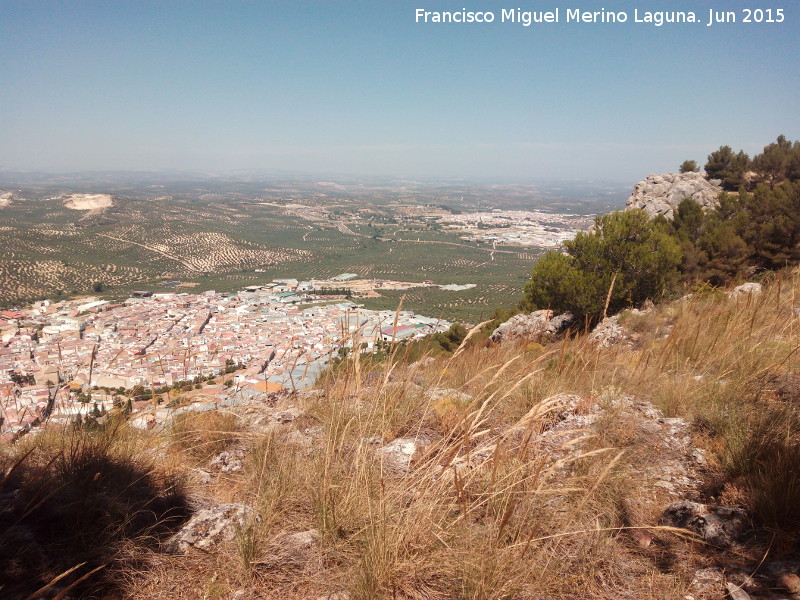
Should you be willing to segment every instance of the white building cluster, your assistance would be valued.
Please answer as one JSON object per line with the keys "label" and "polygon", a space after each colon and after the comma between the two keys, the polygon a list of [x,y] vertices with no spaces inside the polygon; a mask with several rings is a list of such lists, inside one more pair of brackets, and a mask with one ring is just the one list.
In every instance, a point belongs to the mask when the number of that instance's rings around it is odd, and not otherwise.
{"label": "white building cluster", "polygon": [[489,212],[463,213],[440,217],[439,222],[446,225],[449,229],[462,232],[461,237],[469,241],[477,241],[502,245],[532,247],[548,249],[560,247],[564,242],[575,237],[576,232],[590,228],[592,217],[575,215],[548,213],[537,211],[512,211],[494,210]]}
{"label": "white building cluster", "polygon": [[[259,392],[308,387],[341,348],[357,343],[368,350],[378,341],[416,338],[448,329],[451,323],[417,315],[410,311],[371,311],[341,299],[322,305],[319,297],[300,293],[297,285],[285,292],[286,284],[229,295],[210,292],[199,294],[174,293],[156,294],[140,293],[118,305],[95,299],[57,303],[41,302],[26,310],[0,312],[0,431],[5,433],[41,417],[48,403],[49,393],[60,387],[59,410],[76,413],[87,409],[76,405],[79,394],[95,387],[129,390],[138,386],[150,389],[215,377],[227,371],[235,371],[236,388]],[[220,384],[219,394],[228,393]]]}

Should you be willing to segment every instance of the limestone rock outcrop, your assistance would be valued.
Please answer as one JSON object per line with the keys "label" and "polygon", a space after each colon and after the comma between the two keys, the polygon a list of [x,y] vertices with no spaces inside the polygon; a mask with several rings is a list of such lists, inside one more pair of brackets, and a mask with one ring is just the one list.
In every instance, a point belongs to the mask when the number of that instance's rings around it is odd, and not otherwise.
{"label": "limestone rock outcrop", "polygon": [[[652,312],[652,303],[640,310],[634,308],[603,319],[591,333],[589,339],[591,343],[603,348],[609,348],[616,345],[626,348],[634,348],[639,344],[643,336],[641,332],[635,331],[636,327],[631,327],[631,319],[639,318]],[[659,332],[662,337],[669,333],[669,329]]]}
{"label": "limestone rock outcrop", "polygon": [[198,511],[180,530],[165,543],[164,550],[168,553],[184,553],[191,548],[208,551],[224,541],[232,540],[235,536],[237,528],[243,528],[254,522],[258,518],[255,510],[249,506],[242,504],[232,503],[218,505]]}
{"label": "limestone rock outcrop", "polygon": [[652,174],[645,179],[637,183],[626,204],[626,209],[639,208],[644,210],[652,218],[660,214],[669,219],[673,219],[673,213],[684,198],[692,198],[705,209],[716,207],[721,189],[719,180],[708,180],[699,172]]}
{"label": "limestone rock outcrop", "polygon": [[754,282],[747,282],[738,286],[728,293],[728,296],[735,299],[740,297],[755,296],[762,293],[763,289],[761,284]]}
{"label": "limestone rock outcrop", "polygon": [[399,438],[382,447],[378,448],[377,453],[381,458],[384,468],[391,472],[400,473],[407,473],[410,469],[413,461],[419,457],[429,443],[426,439],[416,437],[414,438]]}
{"label": "limestone rock outcrop", "polygon": [[728,547],[741,535],[748,525],[748,519],[746,513],[740,509],[721,506],[713,506],[685,500],[672,503],[666,508],[661,519],[661,524],[689,530],[699,535],[703,540],[720,547]]}
{"label": "limestone rock outcrop", "polygon": [[525,339],[533,341],[551,340],[572,323],[574,318],[571,313],[564,313],[554,317],[551,310],[539,310],[528,314],[516,315],[498,327],[490,336],[491,341],[502,342],[518,339]]}

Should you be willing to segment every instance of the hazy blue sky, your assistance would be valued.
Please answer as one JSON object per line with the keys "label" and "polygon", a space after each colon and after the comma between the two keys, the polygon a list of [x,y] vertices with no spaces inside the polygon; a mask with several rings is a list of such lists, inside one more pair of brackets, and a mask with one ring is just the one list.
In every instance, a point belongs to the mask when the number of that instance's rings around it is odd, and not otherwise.
{"label": "hazy blue sky", "polygon": [[724,143],[754,153],[781,133],[800,139],[800,7],[786,1],[784,24],[670,25],[562,23],[527,27],[512,23],[427,25],[414,23],[414,10],[492,10],[499,19],[501,8],[549,10],[570,8],[624,10],[633,18],[633,10],[695,10],[705,22],[709,8],[733,10],[782,6],[764,1],[563,2],[423,1],[189,1],[71,2],[0,0],[0,168],[31,170],[170,169],[228,170],[249,169],[414,176],[551,177],[634,179],[675,168],[686,157],[704,164],[707,153]]}

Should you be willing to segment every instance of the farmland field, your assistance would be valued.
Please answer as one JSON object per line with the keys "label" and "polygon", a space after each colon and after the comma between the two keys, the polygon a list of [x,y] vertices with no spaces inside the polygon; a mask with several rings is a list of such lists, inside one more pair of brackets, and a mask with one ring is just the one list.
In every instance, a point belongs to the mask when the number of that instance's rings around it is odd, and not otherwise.
{"label": "farmland field", "polygon": [[[347,271],[368,278],[413,282],[430,280],[435,284],[475,284],[469,289],[450,291],[435,287],[413,288],[407,291],[380,290],[380,297],[363,300],[369,308],[395,308],[404,295],[404,306],[430,316],[473,322],[500,306],[509,306],[518,299],[541,248],[497,246],[471,242],[436,224],[436,215],[465,210],[484,210],[507,203],[513,208],[591,213],[607,210],[624,195],[621,190],[575,191],[582,199],[534,190],[499,193],[492,188],[458,186],[453,188],[350,184],[342,185],[289,181],[200,181],[116,182],[112,179],[96,181],[4,180],[0,173],[0,190],[8,200],[0,209],[0,305],[14,305],[41,298],[57,298],[98,292],[109,298],[125,298],[132,290],[173,291],[177,282],[193,286],[186,291],[235,291],[247,285],[267,283],[274,278],[328,278]],[[76,194],[108,194],[112,201],[77,203],[86,210],[74,209]]]}

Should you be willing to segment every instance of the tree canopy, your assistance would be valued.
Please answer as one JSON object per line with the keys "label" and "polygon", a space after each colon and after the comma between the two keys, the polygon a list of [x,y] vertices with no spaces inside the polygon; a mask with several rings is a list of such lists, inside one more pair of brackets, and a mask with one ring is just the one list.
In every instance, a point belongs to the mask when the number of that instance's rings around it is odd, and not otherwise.
{"label": "tree canopy", "polygon": [[570,311],[577,317],[592,321],[601,318],[608,298],[608,311],[614,313],[627,306],[641,304],[645,299],[659,299],[677,280],[681,255],[679,246],[675,239],[657,227],[644,211],[636,209],[616,212],[596,218],[594,231],[579,233],[572,241],[565,243],[567,255],[550,251],[534,267],[531,280],[525,288],[527,302],[533,308],[549,308],[557,312]]}
{"label": "tree canopy", "polygon": [[741,150],[735,154],[730,146],[721,146],[719,150],[715,151],[708,155],[707,163],[704,167],[707,175],[710,179],[720,179],[723,189],[731,191],[735,191],[745,183],[745,173],[747,172],[750,162],[748,155]]}
{"label": "tree canopy", "polygon": [[779,135],[776,141],[764,147],[763,152],[752,159],[752,170],[756,172],[760,181],[773,185],[786,180],[795,180],[800,179],[800,141],[789,142],[784,135]]}

